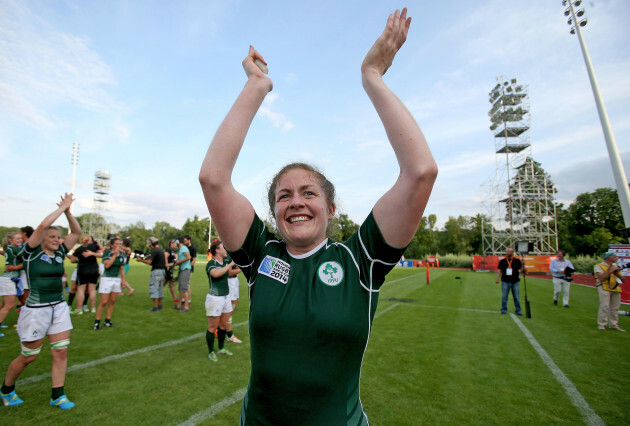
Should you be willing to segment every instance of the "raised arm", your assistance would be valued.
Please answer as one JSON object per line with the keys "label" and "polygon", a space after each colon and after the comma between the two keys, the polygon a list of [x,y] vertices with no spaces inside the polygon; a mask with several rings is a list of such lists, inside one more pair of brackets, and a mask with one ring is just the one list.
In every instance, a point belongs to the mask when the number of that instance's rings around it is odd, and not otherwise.
{"label": "raised arm", "polygon": [[65,240],[66,247],[70,250],[78,240],[81,234],[81,230],[79,224],[70,212],[70,207],[73,201],[72,194],[65,193],[61,198],[61,202],[57,203],[58,208],[47,216],[34,231],[28,241],[28,245],[33,248],[41,245],[44,237],[44,230],[53,225],[56,220],[64,213],[65,213],[69,223],[70,231]]}
{"label": "raised arm", "polygon": [[232,172],[250,126],[267,93],[271,91],[273,87],[272,81],[268,78],[254,62],[255,58],[266,64],[261,55],[250,46],[249,53],[242,64],[247,76],[247,81],[243,89],[217,131],[209,147],[201,168],[199,179],[210,214],[223,243],[228,250],[236,250],[242,246],[254,216],[254,210],[250,202],[241,194],[237,192],[232,183]]}
{"label": "raised arm", "polygon": [[401,101],[386,85],[382,77],[392,63],[396,54],[406,39],[411,19],[406,17],[407,9],[403,8],[402,12],[397,11],[389,16],[385,29],[367,54],[361,67],[363,86],[375,108],[384,126],[387,136],[396,156],[400,169],[397,181],[376,203],[373,210],[375,219],[386,241],[394,247],[404,247],[411,241],[419,224],[437,176],[437,167],[426,141],[416,121]]}

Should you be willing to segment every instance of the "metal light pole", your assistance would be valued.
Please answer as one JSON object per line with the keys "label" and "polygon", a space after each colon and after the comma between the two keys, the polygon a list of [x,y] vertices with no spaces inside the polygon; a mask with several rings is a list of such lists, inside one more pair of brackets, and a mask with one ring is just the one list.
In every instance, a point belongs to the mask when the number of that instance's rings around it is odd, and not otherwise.
{"label": "metal light pole", "polygon": [[574,10],[581,5],[581,0],[563,0],[562,5],[568,6],[565,10],[565,16],[571,15],[567,22],[571,26],[571,34],[577,33],[591,84],[603,130],[610,159],[626,229],[624,236],[630,239],[630,192],[628,183],[608,117],[595,75],[590,57],[580,28],[586,26],[587,20],[584,16],[584,9]]}
{"label": "metal light pole", "polygon": [[[72,176],[71,193],[74,197],[75,191],[75,183],[76,171],[76,167],[78,163],[79,153],[79,145],[81,145],[77,142],[73,142],[72,155],[72,161],[73,169]],[[73,213],[73,209],[74,203],[73,203],[70,208],[70,212]]]}

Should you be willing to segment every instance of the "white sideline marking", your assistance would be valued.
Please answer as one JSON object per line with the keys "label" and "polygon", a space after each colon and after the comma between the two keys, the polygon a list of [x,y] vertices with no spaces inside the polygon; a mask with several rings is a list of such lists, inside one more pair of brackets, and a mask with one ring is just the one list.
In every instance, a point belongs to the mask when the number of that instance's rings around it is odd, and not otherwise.
{"label": "white sideline marking", "polygon": [[[70,366],[67,369],[67,373],[78,371],[83,369],[118,360],[131,356],[144,353],[163,348],[176,345],[205,336],[205,332],[198,333],[179,339],[156,345],[146,347],[120,354],[110,356],[96,360]],[[19,384],[22,385],[37,382],[50,377],[50,373],[46,373],[35,376],[29,377],[19,381]],[[236,324],[233,324],[233,327],[237,327],[248,324],[248,321]]]}
{"label": "white sideline marking", "polygon": [[605,422],[592,410],[587,402],[567,376],[559,368],[552,359],[535,339],[530,332],[515,314],[510,313],[512,318],[527,338],[533,347],[558,381],[562,385],[574,406],[579,410],[587,424],[592,425],[605,425]]}
{"label": "white sideline marking", "polygon": [[246,387],[238,390],[228,397],[206,409],[199,412],[195,414],[188,419],[184,422],[180,423],[179,426],[192,426],[197,424],[213,416],[224,409],[237,402],[244,398],[247,389]]}

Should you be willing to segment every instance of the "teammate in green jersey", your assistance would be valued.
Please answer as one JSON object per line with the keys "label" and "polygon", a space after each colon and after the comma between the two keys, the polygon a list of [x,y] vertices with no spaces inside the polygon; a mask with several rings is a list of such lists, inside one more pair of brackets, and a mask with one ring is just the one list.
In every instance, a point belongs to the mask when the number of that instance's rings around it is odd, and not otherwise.
{"label": "teammate in green jersey", "polygon": [[15,280],[18,280],[22,269],[22,260],[19,253],[22,249],[22,238],[20,232],[9,232],[3,240],[3,246],[5,258],[5,271],[0,277],[0,297],[2,297],[2,303],[0,303],[0,337],[5,337],[2,332],[2,328],[7,328],[3,321],[11,310],[15,305],[17,294],[17,286]]}
{"label": "teammate in green jersey", "polygon": [[125,267],[127,258],[123,248],[121,239],[115,236],[110,240],[108,249],[105,249],[102,256],[102,263],[104,266],[104,271],[100,280],[99,289],[99,304],[96,311],[95,320],[93,327],[94,330],[101,330],[100,322],[103,311],[106,311],[105,327],[111,328],[115,326],[111,321],[117,296],[122,292],[122,283],[126,282]]}
{"label": "teammate in green jersey", "polygon": [[226,334],[227,322],[233,309],[229,293],[229,289],[228,280],[230,271],[234,263],[227,257],[227,253],[221,241],[213,241],[210,247],[210,251],[213,257],[206,265],[206,271],[209,281],[209,292],[206,296],[205,305],[208,324],[206,335],[206,339],[209,351],[208,358],[215,363],[218,359],[214,351],[214,345],[215,329],[217,331],[219,354],[232,355],[232,352],[224,348]]}
{"label": "teammate in green jersey", "polygon": [[[21,354],[11,362],[0,390],[0,397],[4,405],[9,406],[17,405],[23,402],[15,392],[15,382],[27,365],[34,361],[41,350],[43,340],[47,335],[51,347],[52,363],[51,373],[52,385],[52,393],[50,405],[63,409],[73,408],[74,404],[66,397],[64,387],[67,364],[67,351],[70,341],[70,331],[72,327],[68,306],[64,297],[61,278],[64,273],[64,258],[68,251],[68,247],[72,248],[81,236],[81,230],[79,224],[69,210],[73,201],[72,194],[65,194],[58,204],[58,208],[46,217],[30,237],[22,252],[23,262],[30,288],[30,294],[19,315],[17,330],[20,338],[22,350]],[[70,232],[65,238],[64,242],[60,244],[60,231],[53,224],[61,214],[65,214],[69,224]]]}
{"label": "teammate in green jersey", "polygon": [[[416,232],[437,175],[437,167],[421,130],[405,106],[383,81],[383,76],[406,39],[411,20],[405,8],[390,15],[384,31],[368,52],[361,66],[362,84],[382,122],[400,168],[396,182],[376,203],[360,229],[346,242],[337,243],[328,239],[326,235],[328,225],[335,213],[334,186],[311,166],[299,163],[286,166],[275,176],[269,189],[270,207],[282,240],[278,241],[257,217],[250,202],[234,188],[231,178],[236,161],[252,121],[273,84],[256,62],[266,62],[252,46],[242,63],[248,81],[213,138],[201,168],[199,178],[210,214],[223,243],[248,280],[250,296],[251,377],[241,412],[241,424],[369,424],[359,397],[359,381],[361,365],[378,299],[378,293],[387,273],[397,262]],[[338,167],[346,167],[341,158]]]}

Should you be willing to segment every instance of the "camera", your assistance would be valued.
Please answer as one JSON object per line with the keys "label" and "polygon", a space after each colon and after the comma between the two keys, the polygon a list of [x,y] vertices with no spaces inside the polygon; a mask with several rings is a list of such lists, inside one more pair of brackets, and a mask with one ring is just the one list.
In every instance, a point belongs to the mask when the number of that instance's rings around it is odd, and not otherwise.
{"label": "camera", "polygon": [[148,256],[148,251],[143,252],[143,251],[135,249],[133,253],[135,255],[132,257],[137,258],[143,260],[145,260]]}

